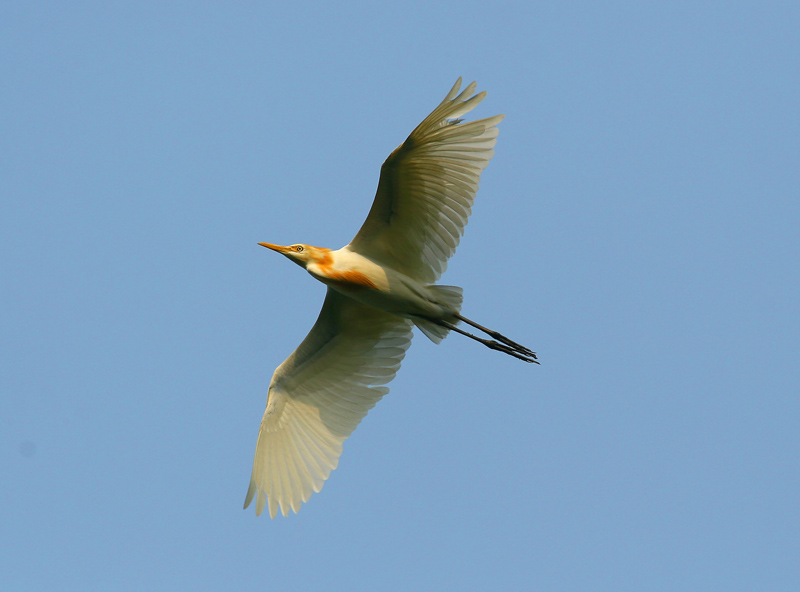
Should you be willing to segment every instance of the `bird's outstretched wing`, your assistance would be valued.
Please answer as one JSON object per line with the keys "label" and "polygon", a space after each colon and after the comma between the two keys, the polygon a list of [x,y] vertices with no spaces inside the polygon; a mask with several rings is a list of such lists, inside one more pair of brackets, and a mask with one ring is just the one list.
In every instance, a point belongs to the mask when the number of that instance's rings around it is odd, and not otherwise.
{"label": "bird's outstretched wing", "polygon": [[498,131],[496,126],[504,117],[500,115],[463,124],[457,118],[472,110],[486,96],[485,92],[475,94],[476,82],[471,84],[458,95],[461,84],[460,77],[443,101],[383,163],[375,199],[367,219],[348,247],[354,251],[425,282],[433,283],[442,275],[463,234],[478,189],[480,174],[492,157]]}
{"label": "bird's outstretched wing", "polygon": [[257,493],[256,514],[260,514],[268,500],[270,516],[274,518],[279,508],[287,516],[291,508],[296,514],[302,503],[308,501],[312,491],[319,492],[330,473],[337,466],[343,443],[367,413],[390,390],[384,386],[394,378],[412,338],[412,322],[357,302],[329,288],[319,317],[308,335],[294,353],[277,368],[270,384],[266,410],[261,423],[250,484],[244,505],[245,509]]}

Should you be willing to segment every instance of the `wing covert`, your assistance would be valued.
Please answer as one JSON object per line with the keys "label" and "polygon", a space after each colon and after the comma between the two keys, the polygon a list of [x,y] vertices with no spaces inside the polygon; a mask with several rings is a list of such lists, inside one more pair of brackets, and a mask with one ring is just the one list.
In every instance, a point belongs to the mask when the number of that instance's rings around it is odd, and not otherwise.
{"label": "wing covert", "polygon": [[500,115],[463,124],[458,118],[473,109],[486,95],[485,91],[474,95],[476,83],[471,83],[459,94],[461,83],[460,77],[443,101],[383,163],[376,195],[368,217],[348,247],[352,250],[378,261],[421,281],[433,283],[442,275],[463,234],[478,189],[481,172],[491,160],[498,133],[497,124],[504,118]]}
{"label": "wing covert", "polygon": [[267,503],[272,518],[280,509],[285,517],[291,509],[296,513],[313,491],[319,493],[330,473],[337,466],[343,443],[367,413],[390,390],[384,385],[394,378],[412,339],[412,322],[357,302],[329,288],[319,317],[304,341],[276,370],[270,384],[266,410],[261,423],[250,484],[244,505],[245,509],[256,496],[256,515],[260,514]]}

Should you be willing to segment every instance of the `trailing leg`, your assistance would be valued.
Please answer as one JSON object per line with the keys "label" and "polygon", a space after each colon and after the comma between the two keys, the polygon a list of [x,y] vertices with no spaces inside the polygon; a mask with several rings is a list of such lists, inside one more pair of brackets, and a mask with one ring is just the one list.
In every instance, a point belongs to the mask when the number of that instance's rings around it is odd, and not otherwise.
{"label": "trailing leg", "polygon": [[513,341],[496,331],[491,330],[476,323],[456,313],[456,318],[461,321],[466,323],[479,330],[485,333],[494,339],[508,346],[514,350],[526,356],[536,359],[536,354],[531,350]]}
{"label": "trailing leg", "polygon": [[508,345],[491,340],[482,338],[463,330],[452,324],[445,321],[441,321],[442,325],[450,330],[463,335],[481,343],[493,350],[500,351],[518,359],[531,363],[540,364],[537,360],[534,352],[526,353],[518,350]]}

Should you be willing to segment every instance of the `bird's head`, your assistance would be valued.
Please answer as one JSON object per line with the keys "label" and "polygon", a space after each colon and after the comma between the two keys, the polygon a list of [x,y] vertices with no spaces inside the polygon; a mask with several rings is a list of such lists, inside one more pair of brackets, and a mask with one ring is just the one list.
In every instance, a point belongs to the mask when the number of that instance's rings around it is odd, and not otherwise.
{"label": "bird's head", "polygon": [[275,251],[285,256],[295,263],[305,268],[311,263],[324,263],[330,256],[329,254],[330,250],[303,244],[295,244],[287,246],[283,246],[267,243],[258,243],[260,245]]}

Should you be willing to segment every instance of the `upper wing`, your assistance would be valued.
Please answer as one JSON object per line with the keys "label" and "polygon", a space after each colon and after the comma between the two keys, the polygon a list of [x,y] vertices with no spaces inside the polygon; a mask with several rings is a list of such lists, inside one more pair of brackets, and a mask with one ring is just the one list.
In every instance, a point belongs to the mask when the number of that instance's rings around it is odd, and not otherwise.
{"label": "upper wing", "polygon": [[350,244],[350,249],[425,282],[432,283],[439,279],[458,244],[469,216],[479,183],[480,174],[492,157],[498,131],[496,125],[503,119],[502,115],[462,124],[457,118],[473,109],[487,94],[482,92],[472,96],[476,87],[475,81],[456,97],[462,83],[460,77],[443,101],[383,163],[375,199],[366,221]]}
{"label": "upper wing", "polygon": [[343,443],[367,413],[389,390],[385,385],[394,378],[412,338],[412,322],[357,302],[329,288],[319,318],[300,346],[276,370],[270,384],[266,410],[261,423],[256,449],[252,475],[244,505],[246,509],[257,492],[256,515],[261,513],[268,499],[270,516],[275,517],[279,506],[285,517],[291,508],[296,514],[302,503],[308,501],[312,491],[319,492],[330,473],[337,466]]}

